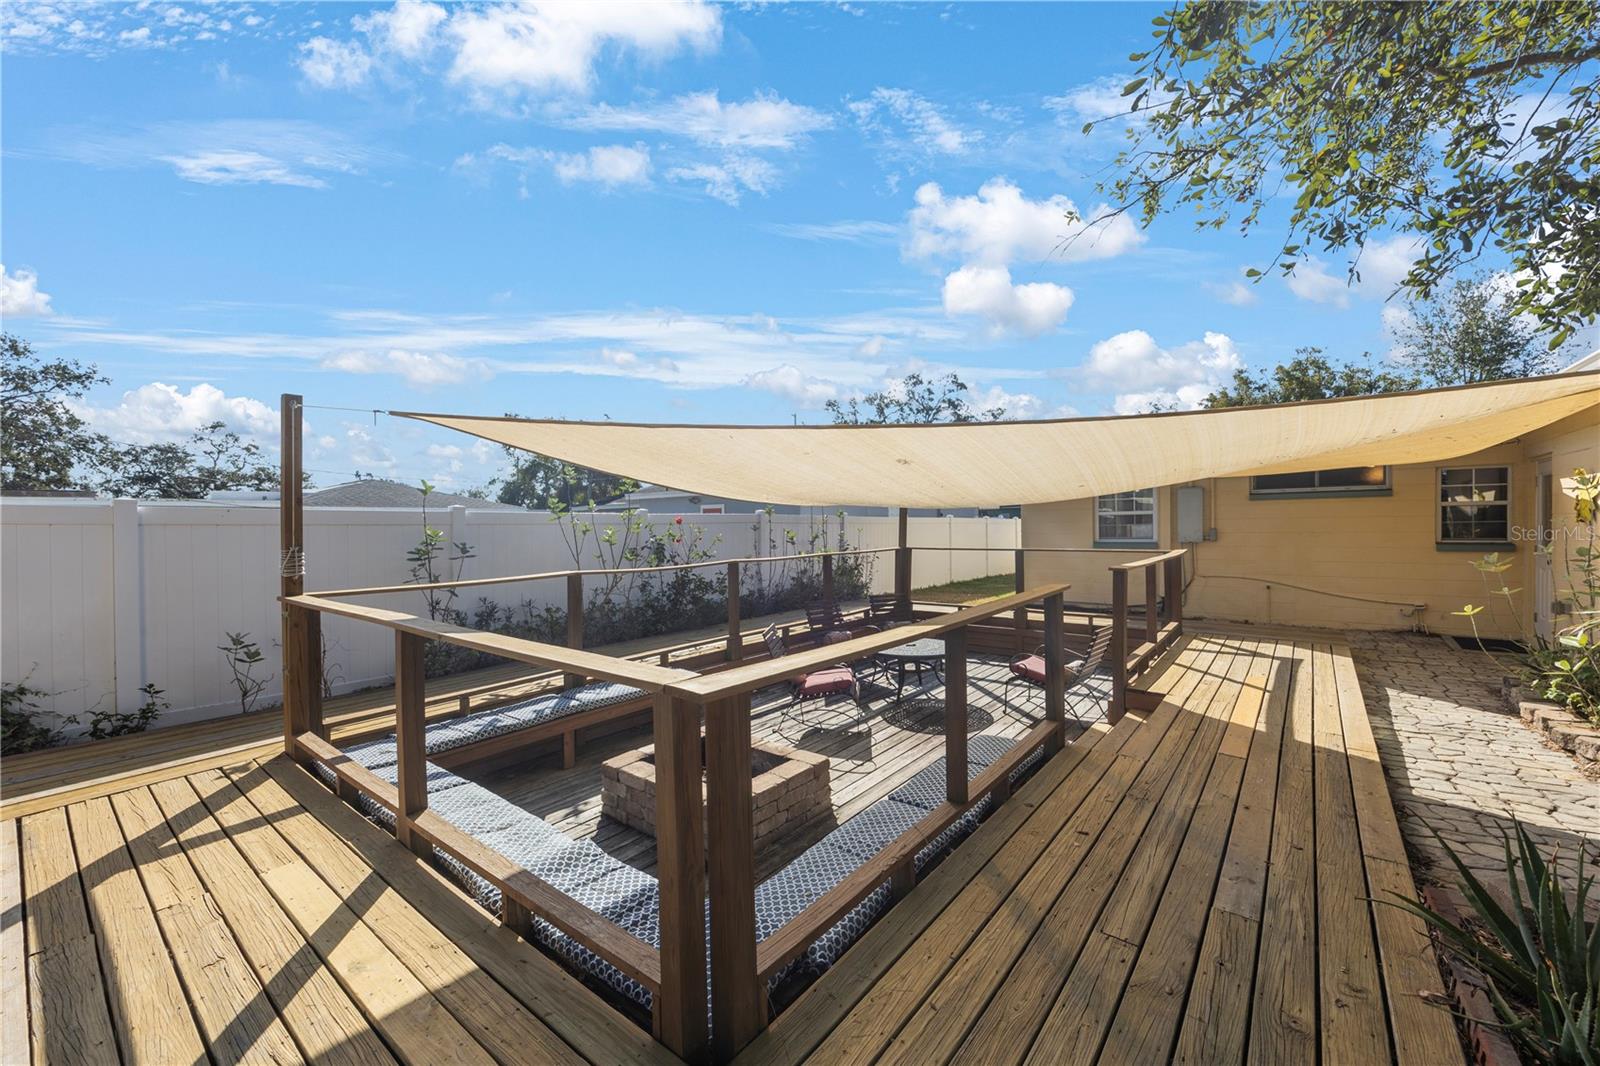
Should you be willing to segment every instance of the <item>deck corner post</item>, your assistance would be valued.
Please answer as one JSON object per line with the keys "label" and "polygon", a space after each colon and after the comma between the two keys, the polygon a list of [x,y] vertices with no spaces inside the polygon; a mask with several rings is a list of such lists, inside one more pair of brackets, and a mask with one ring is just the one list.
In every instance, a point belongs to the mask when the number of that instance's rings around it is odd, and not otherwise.
{"label": "deck corner post", "polygon": [[[1020,654],[1025,650],[1028,613],[1026,604],[1013,610],[1013,622],[1015,651]],[[1026,589],[1025,560],[1025,550],[1019,547],[1014,551],[1014,591],[1019,594]]]}
{"label": "deck corner post", "polygon": [[757,970],[751,771],[750,695],[741,694],[712,702],[705,707],[708,896],[710,904],[712,1016],[712,1059],[717,1062],[728,1062],[766,1027],[764,988]]}
{"label": "deck corner post", "polygon": [[420,855],[428,856],[432,847],[414,828],[414,820],[427,809],[426,770],[424,738],[425,684],[425,638],[413,633],[396,630],[395,683],[398,808],[396,822],[396,835],[401,843]]}
{"label": "deck corner post", "polygon": [[1158,570],[1155,564],[1144,566],[1145,580],[1146,615],[1145,632],[1145,640],[1152,645],[1157,642],[1160,628],[1158,585]]}
{"label": "deck corner post", "polygon": [[950,803],[965,806],[969,800],[968,775],[968,685],[967,680],[968,634],[966,626],[950,631],[945,637],[945,718],[944,722],[945,742],[946,798]]}
{"label": "deck corner post", "polygon": [[832,553],[825,553],[821,560],[821,571],[822,597],[826,613],[831,618],[836,604],[834,578],[834,559]]}
{"label": "deck corner post", "polygon": [[1127,657],[1128,597],[1128,572],[1120,567],[1111,567],[1112,597],[1111,617],[1112,633],[1108,654],[1112,675],[1112,692],[1107,711],[1107,721],[1113,724],[1120,720],[1126,708],[1128,681]]}
{"label": "deck corner post", "polygon": [[912,565],[912,550],[909,546],[909,510],[903,506],[898,512],[898,535],[895,557],[894,591],[895,595],[895,617],[901,620],[908,620],[912,617],[911,600]]}
{"label": "deck corner post", "polygon": [[727,616],[726,659],[735,662],[743,659],[743,646],[741,608],[741,587],[740,564],[736,560],[726,563]]}
{"label": "deck corner post", "polygon": [[280,483],[279,496],[280,556],[280,602],[284,731],[285,752],[292,758],[300,759],[296,737],[312,728],[314,710],[307,694],[313,692],[320,696],[320,671],[315,680],[306,676],[310,662],[306,613],[283,601],[304,593],[304,532],[302,448],[303,397],[285,393],[280,396]]}
{"label": "deck corner post", "polygon": [[1064,598],[1062,593],[1056,592],[1043,598],[1045,665],[1045,718],[1054,727],[1046,751],[1052,754],[1065,746],[1065,699],[1066,675],[1063,614]]}
{"label": "deck corner post", "polygon": [[660,1040],[677,1056],[691,1062],[703,1060],[708,1049],[705,934],[706,856],[701,790],[700,714],[697,705],[657,692],[652,713],[657,775],[656,805],[661,981],[653,1006],[655,1032]]}
{"label": "deck corner post", "polygon": [[1179,555],[1165,561],[1165,582],[1167,609],[1167,621],[1175,626],[1174,636],[1182,633],[1184,584],[1183,573],[1183,555]]}
{"label": "deck corner post", "polygon": [[[568,573],[566,581],[566,601],[567,647],[574,649],[582,649],[584,642],[584,603],[583,576],[581,571],[573,571]],[[573,688],[583,684],[586,679],[581,675],[568,673],[564,675],[563,684],[565,688]]]}

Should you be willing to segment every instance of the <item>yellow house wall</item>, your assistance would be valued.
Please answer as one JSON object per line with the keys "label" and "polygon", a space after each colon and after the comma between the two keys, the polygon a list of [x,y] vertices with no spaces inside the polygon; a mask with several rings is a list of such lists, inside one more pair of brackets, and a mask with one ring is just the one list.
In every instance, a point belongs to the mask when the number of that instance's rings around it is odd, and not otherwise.
{"label": "yellow house wall", "polygon": [[[1520,542],[1511,554],[1516,564],[1502,575],[1490,575],[1491,585],[1525,589],[1512,604],[1487,592],[1484,578],[1471,564],[1489,550],[1443,551],[1437,547],[1437,469],[1442,466],[1509,465],[1512,479],[1511,517],[1514,528],[1532,526],[1537,457],[1550,453],[1557,478],[1577,467],[1600,469],[1600,427],[1592,410],[1517,441],[1441,463],[1393,467],[1390,495],[1252,500],[1246,478],[1213,479],[1200,483],[1206,491],[1207,526],[1217,530],[1217,539],[1192,546],[1185,612],[1191,616],[1267,624],[1368,629],[1406,629],[1419,622],[1432,632],[1470,634],[1471,622],[1453,614],[1467,604],[1493,605],[1476,619],[1484,636],[1520,636],[1531,623],[1532,542]],[[1024,507],[1022,536],[1025,548],[1077,548],[1072,554],[1034,553],[1026,560],[1029,580],[1062,580],[1073,584],[1072,600],[1099,603],[1110,601],[1108,564],[1144,553],[1093,551],[1093,500],[1084,499]],[[1160,548],[1176,545],[1176,518],[1171,487],[1157,490]],[[1570,500],[1556,496],[1557,517],[1570,516]],[[1136,603],[1144,596],[1142,586],[1129,591]]]}
{"label": "yellow house wall", "polygon": [[[1560,492],[1559,479],[1571,476],[1574,470],[1580,468],[1592,473],[1600,469],[1600,412],[1592,411],[1553,424],[1523,438],[1522,443],[1530,471],[1536,470],[1539,459],[1549,458],[1556,483],[1553,494],[1553,525],[1557,532],[1551,553],[1554,593],[1557,599],[1570,605],[1573,600],[1573,587],[1583,582],[1576,569],[1578,561],[1571,549],[1587,542],[1587,533],[1576,525],[1573,500]],[[1524,587],[1530,590],[1534,587],[1531,557]],[[1573,620],[1570,616],[1564,619],[1558,616],[1556,626]]]}

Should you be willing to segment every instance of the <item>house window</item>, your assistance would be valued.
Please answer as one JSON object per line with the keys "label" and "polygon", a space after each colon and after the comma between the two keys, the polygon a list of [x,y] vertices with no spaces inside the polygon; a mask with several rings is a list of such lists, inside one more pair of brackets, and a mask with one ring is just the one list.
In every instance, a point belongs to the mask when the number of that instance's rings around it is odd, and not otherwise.
{"label": "house window", "polygon": [[719,515],[724,513],[724,509],[723,505],[702,505],[700,511],[703,514],[715,514]]}
{"label": "house window", "polygon": [[1439,472],[1439,542],[1444,543],[1503,543],[1510,539],[1510,468],[1505,466],[1441,468]]}
{"label": "house window", "polygon": [[1385,466],[1353,467],[1257,476],[1251,477],[1250,492],[1253,497],[1328,495],[1386,494],[1390,492],[1389,468]]}
{"label": "house window", "polygon": [[1157,544],[1156,523],[1156,489],[1150,488],[1096,497],[1096,546],[1133,545],[1153,545]]}

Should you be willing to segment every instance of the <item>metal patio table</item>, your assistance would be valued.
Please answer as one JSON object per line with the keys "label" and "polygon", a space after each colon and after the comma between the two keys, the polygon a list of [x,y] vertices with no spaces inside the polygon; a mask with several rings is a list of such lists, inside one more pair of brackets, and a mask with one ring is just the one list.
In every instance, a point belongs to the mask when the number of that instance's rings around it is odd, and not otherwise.
{"label": "metal patio table", "polygon": [[931,672],[938,682],[943,683],[942,671],[945,658],[945,644],[941,639],[923,638],[879,652],[875,657],[884,669],[893,671],[896,678],[895,703],[901,700],[907,674],[914,672],[918,689],[924,686],[923,671]]}

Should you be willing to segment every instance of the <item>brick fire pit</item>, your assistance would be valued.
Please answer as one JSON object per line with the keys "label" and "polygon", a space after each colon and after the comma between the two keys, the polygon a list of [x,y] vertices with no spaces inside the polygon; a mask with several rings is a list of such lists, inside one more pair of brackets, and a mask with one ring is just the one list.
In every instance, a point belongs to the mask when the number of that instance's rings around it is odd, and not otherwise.
{"label": "brick fire pit", "polygon": [[[756,742],[752,744],[753,831],[755,851],[760,852],[768,839],[831,811],[829,761],[826,757],[772,743]],[[612,757],[601,764],[601,813],[654,837],[656,772],[653,744]]]}

